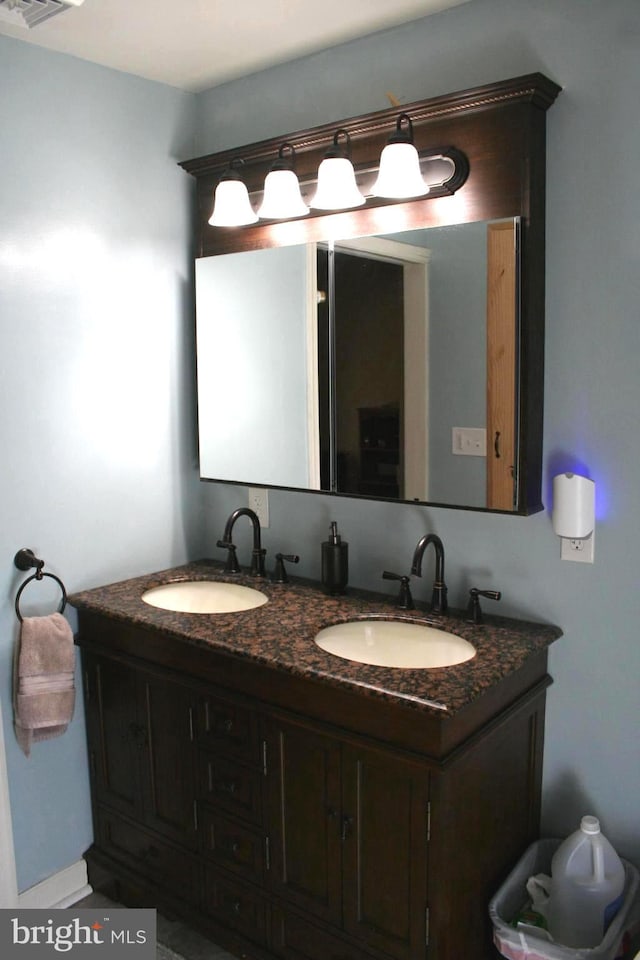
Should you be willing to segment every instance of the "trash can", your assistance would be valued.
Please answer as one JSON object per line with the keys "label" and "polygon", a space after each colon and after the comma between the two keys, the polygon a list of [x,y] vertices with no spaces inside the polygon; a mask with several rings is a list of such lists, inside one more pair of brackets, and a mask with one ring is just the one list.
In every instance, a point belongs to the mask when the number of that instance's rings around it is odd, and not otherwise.
{"label": "trash can", "polygon": [[640,876],[637,869],[627,861],[622,860],[625,870],[625,889],[623,903],[610,925],[601,943],[595,948],[570,948],[546,939],[546,931],[528,926],[523,930],[513,926],[513,920],[531,903],[526,888],[526,883],[530,877],[539,873],[550,874],[552,856],[562,841],[555,839],[543,839],[531,845],[490,902],[489,910],[494,932],[494,942],[501,955],[511,960],[615,960],[623,955],[628,946],[629,936],[633,926],[638,922]]}

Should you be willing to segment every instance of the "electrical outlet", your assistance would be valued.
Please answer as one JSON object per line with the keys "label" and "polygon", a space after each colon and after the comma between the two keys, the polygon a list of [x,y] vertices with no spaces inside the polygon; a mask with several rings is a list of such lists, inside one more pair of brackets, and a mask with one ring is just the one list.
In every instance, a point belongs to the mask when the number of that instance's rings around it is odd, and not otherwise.
{"label": "electrical outlet", "polygon": [[268,492],[266,488],[249,488],[248,493],[248,505],[258,516],[262,528],[269,528],[269,515]]}
{"label": "electrical outlet", "polygon": [[594,541],[595,531],[587,538],[583,539],[561,538],[561,559],[577,562],[590,563],[594,563]]}

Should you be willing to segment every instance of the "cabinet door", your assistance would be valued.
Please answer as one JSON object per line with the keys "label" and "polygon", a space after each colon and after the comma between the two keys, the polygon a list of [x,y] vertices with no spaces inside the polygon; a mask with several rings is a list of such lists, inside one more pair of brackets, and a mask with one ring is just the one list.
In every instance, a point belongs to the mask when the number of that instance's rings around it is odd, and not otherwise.
{"label": "cabinet door", "polygon": [[269,728],[267,758],[270,858],[269,883],[272,890],[285,895],[288,901],[332,923],[339,924],[341,919],[341,872],[340,747],[338,742],[302,725],[272,721]]}
{"label": "cabinet door", "polygon": [[196,836],[195,778],[193,766],[193,709],[189,689],[177,683],[150,675],[115,660],[85,654],[86,699],[90,758],[97,802],[124,814],[173,839],[194,847]]}
{"label": "cabinet door", "polygon": [[138,701],[137,674],[131,668],[116,661],[94,656],[85,652],[83,656],[85,676],[85,695],[90,762],[96,800],[137,819],[142,815],[142,804],[139,750],[144,738],[144,730],[138,719]]}
{"label": "cabinet door", "polygon": [[144,731],[141,746],[141,758],[143,766],[144,819],[147,826],[184,844],[195,846],[197,824],[193,740],[194,707],[189,689],[177,683],[141,673],[139,696],[140,724]]}
{"label": "cabinet door", "polygon": [[399,960],[415,960],[426,955],[426,885],[428,829],[428,772],[418,764],[399,759],[381,750],[353,747],[346,744],[343,748],[343,890],[343,926],[346,932]]}

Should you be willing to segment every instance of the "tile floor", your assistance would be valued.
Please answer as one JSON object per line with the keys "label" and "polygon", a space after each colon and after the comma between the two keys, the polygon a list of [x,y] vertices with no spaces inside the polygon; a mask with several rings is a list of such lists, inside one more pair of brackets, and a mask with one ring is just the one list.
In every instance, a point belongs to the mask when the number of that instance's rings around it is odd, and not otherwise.
{"label": "tile floor", "polygon": [[[180,921],[176,920],[169,920],[158,912],[157,919],[157,938],[158,944],[169,949],[160,952],[158,956],[165,960],[213,960],[237,960],[233,956]],[[93,893],[72,906],[79,908],[97,908],[101,909],[122,906],[98,893]]]}

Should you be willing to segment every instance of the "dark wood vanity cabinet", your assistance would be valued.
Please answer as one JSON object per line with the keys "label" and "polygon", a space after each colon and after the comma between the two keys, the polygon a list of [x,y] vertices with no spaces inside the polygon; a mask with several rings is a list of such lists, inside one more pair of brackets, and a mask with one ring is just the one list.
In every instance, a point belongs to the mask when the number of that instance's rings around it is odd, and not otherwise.
{"label": "dark wood vanity cabinet", "polygon": [[[423,955],[425,944],[426,862],[429,807],[429,774],[424,765],[403,759],[383,749],[353,744],[347,740],[325,735],[304,723],[270,722],[267,743],[274,774],[268,777],[269,791],[271,869],[269,887],[286,901],[362,942],[400,960]],[[277,916],[275,951],[288,956],[289,919],[284,909]]]}
{"label": "dark wood vanity cabinet", "polygon": [[547,652],[537,654],[499,694],[488,694],[491,718],[482,722],[478,706],[448,729],[428,711],[411,709],[243,661],[237,657],[172,641],[158,631],[128,626],[81,611],[78,643],[82,647],[96,840],[87,855],[91,885],[131,904],[142,904],[181,916],[240,957],[292,960],[452,960],[495,957],[487,908],[489,899],[538,830]]}

